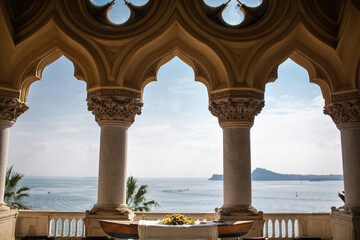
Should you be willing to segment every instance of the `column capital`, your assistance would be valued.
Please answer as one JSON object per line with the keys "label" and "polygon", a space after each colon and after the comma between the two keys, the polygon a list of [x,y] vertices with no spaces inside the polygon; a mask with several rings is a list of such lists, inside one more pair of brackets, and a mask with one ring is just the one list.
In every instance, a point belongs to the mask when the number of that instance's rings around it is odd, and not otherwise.
{"label": "column capital", "polygon": [[88,110],[92,112],[95,116],[96,121],[100,126],[105,125],[121,125],[129,127],[135,120],[135,116],[141,114],[141,108],[143,104],[140,99],[140,93],[130,91],[121,89],[101,89],[88,94],[87,103],[88,101]]}
{"label": "column capital", "polygon": [[249,90],[229,90],[218,93],[211,94],[210,100],[209,109],[212,114],[218,118],[221,127],[236,126],[241,126],[252,127],[254,120],[255,116],[259,114],[264,106],[263,94],[261,93]]}
{"label": "column capital", "polygon": [[329,115],[332,119],[339,129],[343,128],[360,127],[360,99],[355,99],[353,100],[349,100],[340,102],[336,102],[329,104],[324,107],[324,114]]}
{"label": "column capital", "polygon": [[18,95],[18,94],[14,92],[10,92],[1,90],[0,93],[0,124],[8,125],[11,126],[16,122],[17,118],[29,108],[27,104],[26,103],[19,100]]}

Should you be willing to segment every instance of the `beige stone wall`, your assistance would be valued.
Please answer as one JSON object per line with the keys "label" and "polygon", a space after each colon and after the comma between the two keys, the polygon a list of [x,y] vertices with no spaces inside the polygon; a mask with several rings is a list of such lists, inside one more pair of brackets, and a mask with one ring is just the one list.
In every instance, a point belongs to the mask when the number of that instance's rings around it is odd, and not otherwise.
{"label": "beige stone wall", "polygon": [[6,211],[0,211],[0,239],[3,240],[14,240],[15,238],[15,228],[16,218],[18,213],[17,210],[10,210]]}

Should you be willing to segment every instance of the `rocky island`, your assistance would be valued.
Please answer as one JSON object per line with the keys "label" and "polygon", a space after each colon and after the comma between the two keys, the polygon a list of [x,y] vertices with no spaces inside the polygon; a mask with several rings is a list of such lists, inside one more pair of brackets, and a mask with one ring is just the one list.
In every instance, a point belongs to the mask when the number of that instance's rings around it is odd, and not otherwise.
{"label": "rocky island", "polygon": [[[253,181],[332,181],[343,180],[343,175],[337,175],[333,174],[327,175],[315,175],[311,174],[311,175],[289,174],[284,174],[276,173],[266,169],[261,168],[257,168],[252,172],[251,176]],[[213,176],[207,180],[223,180],[223,175],[221,174],[213,174]]]}

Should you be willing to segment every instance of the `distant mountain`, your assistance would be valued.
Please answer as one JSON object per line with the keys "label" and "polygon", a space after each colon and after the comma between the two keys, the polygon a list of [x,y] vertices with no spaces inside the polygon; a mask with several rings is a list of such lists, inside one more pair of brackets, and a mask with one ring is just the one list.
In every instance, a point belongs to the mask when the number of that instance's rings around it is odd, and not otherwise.
{"label": "distant mountain", "polygon": [[[251,177],[253,181],[307,181],[326,181],[339,180],[343,180],[343,175],[332,175],[334,174],[326,175],[311,175],[289,174],[282,174],[276,173],[266,169],[260,168],[256,168],[252,173]],[[223,175],[221,174],[213,174],[213,176],[208,180],[223,180]]]}
{"label": "distant mountain", "polygon": [[213,174],[211,178],[207,179],[210,180],[223,180],[223,175],[221,174]]}

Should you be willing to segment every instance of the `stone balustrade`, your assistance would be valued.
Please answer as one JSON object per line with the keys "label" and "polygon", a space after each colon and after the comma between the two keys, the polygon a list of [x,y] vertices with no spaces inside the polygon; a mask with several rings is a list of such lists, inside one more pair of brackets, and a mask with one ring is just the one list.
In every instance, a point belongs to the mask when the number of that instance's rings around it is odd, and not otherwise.
{"label": "stone balustrade", "polygon": [[24,211],[20,211],[16,221],[16,229],[15,234],[16,238],[19,238],[27,236],[47,236],[59,238],[64,239],[73,239],[80,238],[85,236],[85,228],[83,220],[85,217],[85,212],[68,212],[46,211],[30,211],[26,210]]}
{"label": "stone balustrade", "polygon": [[321,237],[325,239],[332,239],[333,237],[331,218],[330,213],[268,213],[264,213],[264,237],[271,239],[291,239],[295,237],[299,237],[314,236]]}
{"label": "stone balustrade", "polygon": [[[80,239],[85,236],[85,229],[83,220],[85,217],[85,212],[68,212],[46,211],[19,211],[16,223],[16,238],[19,239],[26,236],[50,236],[59,239]],[[331,240],[333,236],[331,218],[330,213],[264,213],[264,237],[271,239],[292,239],[293,237],[308,236],[316,236]],[[164,218],[172,213],[142,212],[137,212],[134,220],[155,220]],[[215,220],[215,213],[181,213],[193,219],[210,221]]]}

